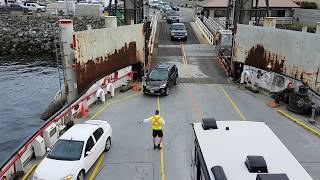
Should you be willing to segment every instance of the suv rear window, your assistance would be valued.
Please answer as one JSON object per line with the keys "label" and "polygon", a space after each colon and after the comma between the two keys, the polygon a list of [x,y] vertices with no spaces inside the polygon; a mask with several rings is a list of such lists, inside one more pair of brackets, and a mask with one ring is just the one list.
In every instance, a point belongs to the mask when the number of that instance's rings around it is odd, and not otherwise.
{"label": "suv rear window", "polygon": [[185,25],[181,24],[173,24],[172,27],[172,29],[177,30],[185,30],[185,28],[186,30]]}

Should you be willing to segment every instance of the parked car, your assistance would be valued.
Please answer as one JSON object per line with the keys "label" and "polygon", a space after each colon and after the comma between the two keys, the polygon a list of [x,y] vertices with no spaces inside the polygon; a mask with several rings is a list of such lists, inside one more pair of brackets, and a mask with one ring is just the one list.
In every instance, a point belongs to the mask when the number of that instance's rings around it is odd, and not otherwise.
{"label": "parked car", "polygon": [[143,90],[144,94],[165,95],[169,95],[170,89],[172,86],[177,85],[178,72],[178,68],[174,64],[170,63],[160,63],[155,66],[150,72],[147,76],[147,78],[145,82],[144,81]]}
{"label": "parked car", "polygon": [[29,9],[19,4],[11,4],[7,6],[0,5],[0,13],[16,13],[27,14],[31,12]]}
{"label": "parked car", "polygon": [[172,10],[179,11],[179,7],[175,4],[172,3],[171,6]]}
{"label": "parked car", "polygon": [[36,12],[45,12],[46,10],[46,6],[43,6],[36,3],[26,3],[25,6],[26,7],[30,10]]}
{"label": "parked car", "polygon": [[168,13],[167,11],[166,19],[169,24],[171,23],[178,22],[180,21],[180,17],[177,13],[173,11],[169,11]]}
{"label": "parked car", "polygon": [[35,171],[33,176],[33,180],[40,180],[44,179],[49,180],[67,179],[76,180],[85,180],[85,175],[103,152],[108,151],[111,147],[111,139],[112,131],[111,127],[108,122],[100,120],[89,120],[82,124],[77,124],[73,126],[60,137],[48,154],[42,161],[38,166]]}
{"label": "parked car", "polygon": [[159,1],[155,0],[151,1],[149,1],[149,7],[153,8],[157,8],[160,4]]}
{"label": "parked car", "polygon": [[172,40],[178,39],[181,40],[179,39],[187,40],[187,30],[184,23],[173,23],[170,28],[171,32],[170,31],[171,39]]}

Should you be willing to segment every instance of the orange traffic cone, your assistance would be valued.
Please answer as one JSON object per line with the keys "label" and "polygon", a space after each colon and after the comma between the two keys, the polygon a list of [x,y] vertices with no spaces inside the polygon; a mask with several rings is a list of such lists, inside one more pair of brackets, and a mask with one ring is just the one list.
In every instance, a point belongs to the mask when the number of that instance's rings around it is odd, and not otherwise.
{"label": "orange traffic cone", "polygon": [[271,101],[267,102],[267,106],[271,108],[276,108],[280,106],[279,104],[274,101],[276,100],[269,100]]}
{"label": "orange traffic cone", "polygon": [[81,110],[82,117],[86,117],[88,114],[85,109],[85,107],[84,103],[82,103]]}

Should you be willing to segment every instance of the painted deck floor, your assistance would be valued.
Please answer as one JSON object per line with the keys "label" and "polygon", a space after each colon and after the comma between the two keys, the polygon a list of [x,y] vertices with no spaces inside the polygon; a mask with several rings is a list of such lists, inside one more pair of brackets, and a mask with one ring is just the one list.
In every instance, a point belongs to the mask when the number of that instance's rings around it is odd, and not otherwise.
{"label": "painted deck floor", "polygon": [[[217,120],[237,120],[264,121],[270,127],[312,177],[316,180],[320,179],[320,138],[294,123],[265,105],[269,98],[263,95],[252,93],[237,85],[230,84],[215,60],[214,47],[199,43],[196,39],[196,33],[192,33],[189,41],[182,43],[172,42],[167,39],[169,32],[160,30],[157,37],[157,46],[153,60],[153,64],[160,62],[168,62],[175,63],[179,69],[179,84],[170,90],[170,95],[161,97],[143,95],[141,92],[130,91],[120,94],[105,104],[90,112],[90,115],[94,115],[94,119],[107,120],[113,128],[112,147],[110,151],[104,154],[88,174],[87,178],[94,177],[103,180],[107,179],[114,180],[165,180],[186,180],[191,179],[191,150],[193,146],[192,128],[190,123],[198,121],[203,117],[213,117]],[[152,115],[157,108],[160,108],[161,114],[165,120],[163,149],[161,151],[153,149],[150,124],[140,124],[136,122]],[[168,25],[164,22],[160,22],[160,29],[166,29]]]}

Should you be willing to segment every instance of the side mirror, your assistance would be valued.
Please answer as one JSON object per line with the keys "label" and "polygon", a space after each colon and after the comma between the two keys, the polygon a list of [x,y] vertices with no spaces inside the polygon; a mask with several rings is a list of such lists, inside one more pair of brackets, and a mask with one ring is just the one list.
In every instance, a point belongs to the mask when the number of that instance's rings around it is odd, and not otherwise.
{"label": "side mirror", "polygon": [[91,151],[88,151],[84,154],[87,156],[91,154]]}
{"label": "side mirror", "polygon": [[51,151],[51,148],[47,147],[46,151],[48,152]]}

